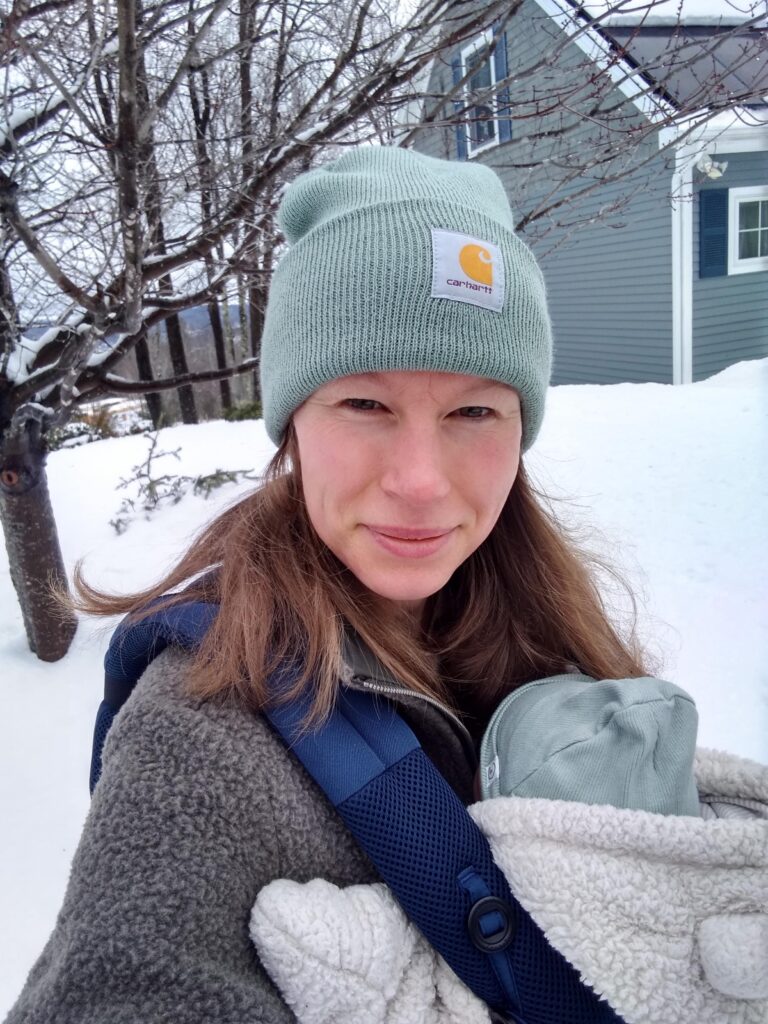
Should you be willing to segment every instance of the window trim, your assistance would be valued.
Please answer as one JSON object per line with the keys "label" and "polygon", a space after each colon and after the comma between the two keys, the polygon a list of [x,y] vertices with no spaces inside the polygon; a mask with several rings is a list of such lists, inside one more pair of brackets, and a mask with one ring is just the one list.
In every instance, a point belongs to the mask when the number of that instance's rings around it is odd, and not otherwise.
{"label": "window trim", "polygon": [[762,186],[755,186],[728,189],[728,267],[727,272],[729,276],[764,271],[768,270],[768,256],[762,257],[755,257],[740,259],[738,255],[739,225],[739,206],[742,202],[755,201],[768,201],[768,185]]}
{"label": "window trim", "polygon": [[479,36],[475,37],[471,42],[460,51],[461,69],[461,79],[467,74],[469,59],[480,50],[484,49],[488,50],[486,60],[490,70],[492,94],[489,105],[493,112],[494,138],[476,147],[472,141],[472,127],[467,114],[470,110],[468,81],[462,87],[462,100],[465,111],[465,117],[464,124],[466,136],[467,159],[471,159],[499,145],[500,141],[500,131],[495,59],[492,48],[494,37],[493,30],[489,28]]}

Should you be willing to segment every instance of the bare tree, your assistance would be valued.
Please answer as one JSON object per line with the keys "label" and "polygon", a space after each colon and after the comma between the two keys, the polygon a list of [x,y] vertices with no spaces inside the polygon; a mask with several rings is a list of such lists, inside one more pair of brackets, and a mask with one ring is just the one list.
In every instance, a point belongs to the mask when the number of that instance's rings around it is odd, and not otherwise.
{"label": "bare tree", "polygon": [[[75,625],[46,596],[51,582],[64,586],[64,571],[45,477],[46,433],[84,403],[106,394],[158,392],[257,368],[261,316],[274,246],[274,207],[283,184],[324,150],[361,139],[380,112],[399,103],[433,57],[439,33],[447,28],[456,42],[498,17],[502,5],[492,3],[450,25],[455,2],[429,0],[395,16],[378,0],[355,0],[343,9],[316,0],[206,0],[192,9],[189,0],[118,0],[113,8],[85,0],[15,0],[0,24],[3,57],[0,120],[0,507],[13,578],[23,610],[30,644],[41,658],[52,660],[65,653]],[[226,367],[219,348],[217,367],[193,373],[176,359],[170,378],[127,380],[114,369],[131,352],[150,375],[148,333],[191,307],[206,305],[213,312],[238,276],[250,298],[251,358]]]}

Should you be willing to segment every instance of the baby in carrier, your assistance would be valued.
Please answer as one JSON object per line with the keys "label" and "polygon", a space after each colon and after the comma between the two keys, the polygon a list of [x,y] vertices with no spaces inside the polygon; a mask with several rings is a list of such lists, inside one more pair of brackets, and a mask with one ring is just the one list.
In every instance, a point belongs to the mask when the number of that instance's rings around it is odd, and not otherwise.
{"label": "baby in carrier", "polygon": [[[468,810],[486,836],[514,894],[554,945],[628,1024],[730,1024],[764,1024],[768,1019],[768,768],[721,752],[696,749],[697,714],[691,697],[670,683],[650,678],[598,681],[572,673],[529,683],[509,695],[494,713],[481,744],[477,787],[483,799]],[[411,924],[384,884],[339,888],[321,879],[302,884],[280,879],[261,890],[252,913],[251,933],[264,965],[302,1024],[489,1024],[490,1014]]]}

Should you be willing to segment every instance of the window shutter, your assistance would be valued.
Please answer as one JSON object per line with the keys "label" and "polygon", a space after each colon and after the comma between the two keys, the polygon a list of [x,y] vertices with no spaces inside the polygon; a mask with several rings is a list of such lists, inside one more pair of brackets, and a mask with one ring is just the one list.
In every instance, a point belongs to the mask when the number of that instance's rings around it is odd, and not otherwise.
{"label": "window shutter", "polygon": [[[455,128],[457,157],[461,160],[467,160],[467,146],[466,123],[463,121],[457,121]],[[460,56],[456,56],[452,61],[453,81],[454,87],[460,82],[463,76],[463,64]],[[453,101],[454,113],[457,114],[465,108],[465,104],[463,94],[457,93]]]}
{"label": "window shutter", "polygon": [[727,275],[728,267],[728,189],[708,189],[699,191],[699,278],[715,277]]}
{"label": "window shutter", "polygon": [[[456,155],[459,160],[467,160],[467,126],[465,121],[457,121],[456,126]],[[454,86],[458,85],[464,77],[464,73],[461,56],[455,56],[452,63],[454,71]],[[454,103],[454,114],[458,114],[463,111],[466,105],[463,93],[460,92],[455,94]]]}
{"label": "window shutter", "polygon": [[[499,138],[500,143],[510,141],[512,137],[512,125],[510,95],[509,87],[505,86],[497,92],[497,103]],[[494,54],[495,72],[496,81],[503,81],[508,76],[507,47],[507,36],[505,32],[497,37]]]}

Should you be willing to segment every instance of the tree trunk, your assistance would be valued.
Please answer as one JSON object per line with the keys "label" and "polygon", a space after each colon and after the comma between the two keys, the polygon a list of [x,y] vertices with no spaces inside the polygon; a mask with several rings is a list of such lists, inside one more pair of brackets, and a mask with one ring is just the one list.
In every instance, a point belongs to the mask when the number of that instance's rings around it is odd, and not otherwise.
{"label": "tree trunk", "polygon": [[[227,362],[224,330],[218,301],[214,300],[208,304],[208,311],[214,340],[217,368],[226,370]],[[222,408],[223,412],[232,407],[232,397],[229,379],[222,379],[219,383]]]}
{"label": "tree trunk", "polygon": [[[144,200],[152,251],[153,255],[165,255],[167,251],[165,242],[162,193],[153,132],[146,132],[140,148],[142,181],[145,192]],[[181,321],[178,313],[174,312],[164,321],[173,375],[186,375],[189,371],[184,345]],[[149,98],[144,48],[140,49],[137,56],[137,82],[138,104],[141,117],[145,117],[149,108]],[[186,424],[195,424],[199,422],[193,390],[189,384],[177,389],[182,420]],[[174,292],[171,274],[164,274],[158,282],[159,293],[164,296],[172,296]],[[135,12],[137,25],[141,26],[143,22],[143,6],[140,0],[135,0]]]}
{"label": "tree trunk", "polygon": [[[220,307],[225,343],[225,354],[227,359],[231,360],[230,365],[236,366],[240,362],[232,319],[232,311],[229,302],[225,301]],[[234,406],[241,400],[242,387],[238,375],[230,380],[231,390],[231,400]]]}
{"label": "tree trunk", "polygon": [[[261,350],[261,341],[265,320],[267,301],[273,266],[273,223],[271,217],[265,220],[265,239],[262,244],[259,262],[251,279],[249,290],[249,335],[251,356],[260,360]],[[258,367],[253,374],[254,399],[261,402],[260,381],[260,373]]]}
{"label": "tree trunk", "polygon": [[60,604],[54,595],[54,589],[67,593],[67,582],[47,482],[45,467],[46,453],[38,422],[28,419],[23,425],[8,431],[0,439],[0,519],[3,527],[11,577],[19,602],[30,648],[43,661],[57,661],[66,654],[77,626],[76,616]]}
{"label": "tree trunk", "polygon": [[[249,291],[246,284],[245,276],[242,272],[238,272],[237,277],[238,311],[239,337],[239,350],[242,355],[248,350],[249,328]],[[242,391],[243,400],[247,400],[248,394],[247,390]],[[233,357],[234,366],[238,362]],[[242,383],[247,387],[247,380]]]}
{"label": "tree trunk", "polygon": [[252,280],[248,290],[248,323],[250,343],[250,353],[253,358],[260,359],[252,375],[254,401],[261,401],[260,382],[260,370],[261,340],[264,324],[266,304],[266,295],[265,290],[259,280]]}
{"label": "tree trunk", "polygon": [[[154,380],[151,358],[146,333],[143,334],[136,344],[135,350],[138,376],[138,380]],[[163,425],[164,418],[161,395],[157,393],[149,393],[144,396],[153,426],[156,431]]]}
{"label": "tree trunk", "polygon": [[[188,363],[184,347],[182,330],[180,318],[177,313],[171,313],[165,321],[170,359],[174,376],[186,375],[189,371]],[[199,422],[192,386],[185,385],[177,388],[183,424],[195,424]],[[172,286],[169,281],[167,293],[172,295]],[[164,278],[161,282],[160,292],[163,293]]]}

